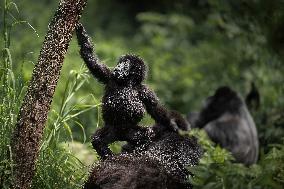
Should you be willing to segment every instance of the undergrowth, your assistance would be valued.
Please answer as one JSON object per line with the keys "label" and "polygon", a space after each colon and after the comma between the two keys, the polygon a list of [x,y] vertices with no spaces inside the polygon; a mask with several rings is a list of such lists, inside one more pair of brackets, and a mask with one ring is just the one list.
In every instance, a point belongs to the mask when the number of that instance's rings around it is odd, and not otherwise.
{"label": "undergrowth", "polygon": [[[62,143],[68,143],[69,141],[73,141],[72,132],[72,128],[69,123],[73,122],[73,125],[77,125],[82,131],[82,135],[86,137],[84,132],[84,128],[77,117],[83,113],[94,108],[99,108],[100,104],[92,95],[87,95],[87,96],[77,100],[76,93],[84,84],[88,79],[88,75],[85,67],[82,66],[78,71],[71,70],[69,79],[68,79],[60,107],[59,112],[53,109],[49,115],[49,118],[45,133],[44,139],[42,144],[37,166],[37,172],[33,184],[33,188],[37,189],[70,188],[70,189],[77,188],[81,188],[89,168],[82,162],[78,158],[73,155],[72,151],[68,150]],[[92,104],[86,104],[88,103],[92,102]]]}
{"label": "undergrowth", "polygon": [[[82,98],[76,98],[76,92],[88,81],[88,75],[85,67],[81,66],[80,70],[71,70],[67,81],[61,105],[59,110],[52,109],[48,119],[37,163],[37,170],[33,181],[32,188],[39,189],[70,188],[81,188],[88,169],[80,160],[73,155],[71,150],[66,148],[62,144],[73,140],[72,133],[72,129],[69,123],[73,122],[72,126],[76,125],[82,130],[82,134],[86,140],[86,137],[83,126],[77,118],[81,114],[91,109],[98,108],[100,104],[93,95],[87,95]],[[13,1],[5,0],[1,6],[3,22],[3,27],[1,31],[1,40],[0,81],[0,173],[0,188],[6,189],[10,188],[11,183],[13,176],[13,166],[10,142],[14,127],[17,120],[17,115],[21,106],[22,100],[27,88],[27,83],[23,78],[22,70],[13,68],[13,58],[10,50],[11,44],[11,32],[14,27],[19,24],[23,24],[28,25],[32,30],[36,31],[28,22],[20,19],[18,7]],[[21,68],[27,62],[22,62]]]}
{"label": "undergrowth", "polygon": [[196,130],[191,133],[198,138],[200,143],[203,148],[205,152],[198,166],[189,168],[189,169],[195,176],[191,178],[191,182],[194,186],[195,189],[239,189],[272,189],[270,188],[278,189],[282,189],[284,186],[284,137],[281,144],[273,145],[270,147],[270,151],[266,154],[261,154],[260,158],[257,164],[247,167],[242,164],[232,163],[233,158],[230,153],[223,149],[218,146],[214,146],[212,142],[209,140],[204,131],[198,131]]}
{"label": "undergrowth", "polygon": [[10,183],[13,172],[13,165],[11,161],[12,157],[10,144],[10,140],[13,129],[16,121],[17,113],[19,110],[24,92],[26,88],[20,74],[15,77],[13,70],[13,61],[12,56],[10,50],[10,34],[13,27],[22,22],[16,19],[12,14],[13,9],[18,10],[16,4],[10,1],[5,0],[1,6],[2,15],[3,21],[3,27],[1,31],[1,49],[0,72],[0,136],[0,188],[8,188]]}

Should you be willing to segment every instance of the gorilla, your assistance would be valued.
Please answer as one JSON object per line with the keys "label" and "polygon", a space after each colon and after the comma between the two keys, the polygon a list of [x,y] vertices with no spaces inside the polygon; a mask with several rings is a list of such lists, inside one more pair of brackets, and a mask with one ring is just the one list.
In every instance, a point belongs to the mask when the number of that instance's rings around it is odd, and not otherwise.
{"label": "gorilla", "polygon": [[207,98],[204,106],[200,112],[190,113],[188,116],[188,120],[191,124],[192,128],[201,128],[205,130],[211,140],[217,144],[231,152],[234,157],[236,162],[242,163],[246,165],[250,165],[256,163],[258,158],[259,148],[259,144],[257,132],[255,124],[242,98],[234,91],[230,88],[226,86],[217,89],[214,95]]}
{"label": "gorilla", "polygon": [[[170,112],[162,106],[154,92],[149,89],[146,85],[142,84],[146,77],[147,70],[144,61],[139,56],[131,54],[124,55],[120,57],[115,68],[112,70],[100,62],[98,58],[94,54],[94,49],[90,39],[82,24],[78,24],[76,28],[77,39],[80,47],[80,54],[93,76],[105,85],[105,92],[102,101],[102,113],[104,122],[104,126],[95,132],[92,138],[92,145],[102,159],[105,159],[113,155],[111,150],[108,148],[108,144],[118,141],[126,141],[131,145],[141,145],[138,143],[144,143],[153,137],[155,137],[155,132],[161,132],[156,130],[159,129],[178,130],[173,122]],[[161,127],[156,128],[154,131],[138,125],[147,111],[151,116]],[[176,126],[179,126],[178,121]]]}
{"label": "gorilla", "polygon": [[170,131],[164,131],[160,137],[150,143],[146,150],[143,146],[143,150],[136,150],[131,153],[122,153],[111,157],[94,165],[90,173],[89,177],[84,186],[84,189],[164,189],[191,189],[192,187],[188,178],[192,176],[187,168],[197,164],[203,152],[197,142],[197,139],[193,137],[182,136],[176,132]]}
{"label": "gorilla", "polygon": [[[185,130],[188,126],[188,122],[177,112],[168,110],[162,106],[154,92],[149,89],[146,85],[142,84],[146,77],[146,66],[143,60],[138,56],[131,54],[124,55],[120,57],[116,66],[113,70],[102,64],[94,54],[94,50],[91,41],[82,25],[78,24],[76,28],[77,39],[80,47],[80,54],[93,76],[100,82],[105,85],[105,92],[102,99],[102,113],[104,122],[104,126],[96,131],[92,138],[92,145],[102,159],[93,168],[89,177],[84,186],[85,189],[123,189],[127,188],[134,189],[162,189],[166,188],[177,189],[191,189],[188,179],[190,174],[187,168],[197,164],[202,152],[198,144],[196,139],[180,135],[178,129]],[[107,145],[115,141],[126,141],[127,145],[120,154],[114,155]],[[138,125],[147,111],[155,121],[155,125],[151,127],[142,127]]]}

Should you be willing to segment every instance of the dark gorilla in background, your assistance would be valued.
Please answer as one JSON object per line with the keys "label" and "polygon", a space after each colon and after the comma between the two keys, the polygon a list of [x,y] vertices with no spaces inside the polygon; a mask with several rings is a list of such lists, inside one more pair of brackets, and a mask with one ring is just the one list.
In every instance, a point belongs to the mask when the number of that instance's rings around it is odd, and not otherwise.
{"label": "dark gorilla in background", "polygon": [[240,96],[234,91],[228,87],[221,87],[216,90],[214,95],[207,98],[205,105],[199,113],[191,113],[188,115],[188,119],[191,124],[192,128],[203,128],[207,133],[211,140],[232,153],[237,162],[242,163],[246,165],[250,165],[256,163],[258,158],[259,144],[258,140],[257,131],[253,120],[244,102]]}

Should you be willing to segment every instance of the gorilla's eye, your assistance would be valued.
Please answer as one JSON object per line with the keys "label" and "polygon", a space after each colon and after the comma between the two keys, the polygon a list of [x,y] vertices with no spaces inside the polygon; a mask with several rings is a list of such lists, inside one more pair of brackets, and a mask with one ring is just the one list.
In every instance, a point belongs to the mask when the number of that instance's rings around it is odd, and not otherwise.
{"label": "gorilla's eye", "polygon": [[118,78],[122,78],[129,75],[130,65],[130,60],[126,59],[128,60],[121,62],[115,67],[114,72],[114,73],[117,77]]}

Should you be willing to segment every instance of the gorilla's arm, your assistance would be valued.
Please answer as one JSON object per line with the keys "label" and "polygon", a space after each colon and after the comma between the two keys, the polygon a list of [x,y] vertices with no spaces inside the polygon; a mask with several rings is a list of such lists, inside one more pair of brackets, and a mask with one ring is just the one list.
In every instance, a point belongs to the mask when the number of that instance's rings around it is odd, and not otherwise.
{"label": "gorilla's arm", "polygon": [[161,125],[166,126],[169,128],[167,129],[173,130],[174,128],[172,122],[171,124],[171,119],[170,112],[168,112],[166,108],[161,105],[157,97],[154,92],[147,88],[146,86],[142,85],[142,87],[139,92],[140,92],[140,98],[144,104],[146,108],[147,111],[156,122]]}
{"label": "gorilla's arm", "polygon": [[181,129],[185,131],[187,131],[191,129],[191,126],[189,122],[184,118],[183,117],[178,111],[171,110],[171,119],[173,119],[176,124],[177,125],[179,129]]}
{"label": "gorilla's arm", "polygon": [[100,63],[98,58],[95,54],[94,56],[94,48],[91,41],[90,37],[88,36],[86,31],[82,25],[83,24],[79,23],[76,28],[76,33],[79,46],[81,47],[80,52],[81,56],[85,62],[88,68],[94,76],[95,77],[101,82],[103,83],[107,83],[109,81],[111,73],[111,70],[105,65]]}

